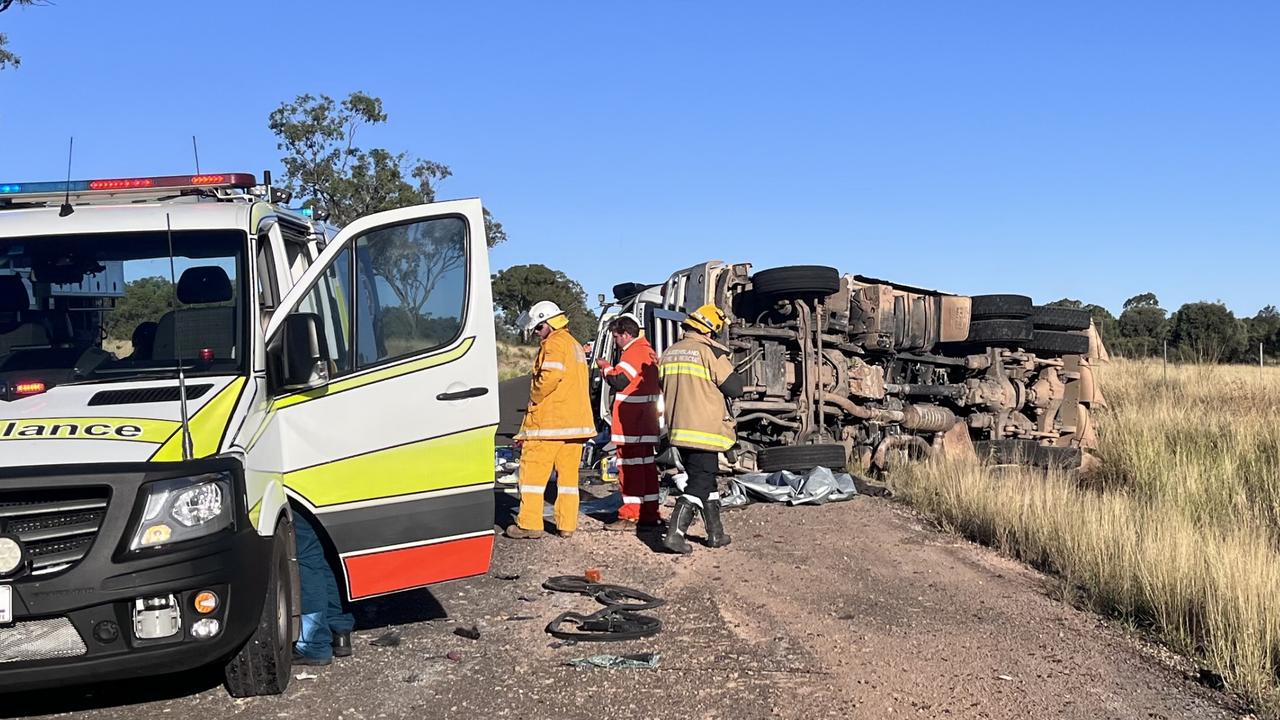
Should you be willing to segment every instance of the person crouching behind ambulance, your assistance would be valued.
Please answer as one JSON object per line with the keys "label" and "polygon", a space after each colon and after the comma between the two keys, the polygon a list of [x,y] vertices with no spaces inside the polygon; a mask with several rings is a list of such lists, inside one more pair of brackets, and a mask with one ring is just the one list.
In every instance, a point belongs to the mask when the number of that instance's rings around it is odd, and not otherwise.
{"label": "person crouching behind ambulance", "polygon": [[659,510],[659,482],[655,456],[660,431],[658,411],[661,390],[655,351],[647,340],[641,336],[638,320],[632,313],[623,313],[610,322],[609,329],[616,347],[620,350],[619,363],[612,365],[603,357],[596,359],[604,380],[615,392],[611,410],[611,439],[617,448],[619,481],[623,504],[615,521],[604,526],[611,531],[635,531],[639,526],[654,527],[661,525]]}
{"label": "person crouching behind ambulance", "polygon": [[717,306],[708,303],[687,316],[683,323],[684,337],[664,351],[659,365],[669,442],[678,449],[688,478],[686,489],[677,502],[663,543],[668,551],[684,554],[692,552],[685,535],[696,513],[700,511],[706,530],[706,544],[710,547],[722,547],[731,543],[722,523],[720,500],[716,482],[720,453],[731,449],[736,441],[735,423],[730,416],[726,398],[742,397],[743,381],[731,362],[729,349],[712,339],[724,328],[725,315]]}
{"label": "person crouching behind ambulance", "polygon": [[522,450],[519,473],[520,507],[516,522],[506,529],[506,536],[518,539],[530,539],[543,537],[543,510],[545,489],[554,469],[557,477],[558,494],[554,507],[556,529],[562,537],[570,537],[577,527],[579,504],[579,469],[584,442],[596,434],[589,396],[588,365],[581,344],[568,332],[568,318],[554,302],[542,301],[535,304],[516,321],[524,331],[536,334],[542,342],[533,370],[529,403],[522,427],[514,439]]}

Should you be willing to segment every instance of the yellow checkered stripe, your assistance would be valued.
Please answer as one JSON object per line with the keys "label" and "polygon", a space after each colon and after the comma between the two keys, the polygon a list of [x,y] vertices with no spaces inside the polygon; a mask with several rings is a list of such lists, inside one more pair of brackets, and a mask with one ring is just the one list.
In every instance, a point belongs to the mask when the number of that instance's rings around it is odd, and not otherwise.
{"label": "yellow checkered stripe", "polygon": [[697,430],[674,428],[669,433],[670,442],[674,445],[681,446],[692,446],[705,449],[722,451],[727,450],[733,446],[735,440],[726,436]]}
{"label": "yellow checkered stripe", "polygon": [[696,363],[682,362],[663,363],[659,367],[659,373],[661,377],[665,377],[669,375],[691,375],[706,380],[711,381],[711,376],[709,370],[704,366]]}

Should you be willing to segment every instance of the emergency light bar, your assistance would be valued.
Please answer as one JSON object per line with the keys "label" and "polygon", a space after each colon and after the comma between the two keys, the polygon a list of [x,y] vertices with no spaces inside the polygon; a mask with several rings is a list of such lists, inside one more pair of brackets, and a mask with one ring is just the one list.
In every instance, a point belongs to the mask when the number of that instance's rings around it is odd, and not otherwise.
{"label": "emergency light bar", "polygon": [[163,189],[227,188],[251,188],[257,184],[255,176],[248,173],[225,173],[221,174],[210,174],[81,180],[71,181],[0,183],[0,197],[9,197],[65,193],[108,192]]}

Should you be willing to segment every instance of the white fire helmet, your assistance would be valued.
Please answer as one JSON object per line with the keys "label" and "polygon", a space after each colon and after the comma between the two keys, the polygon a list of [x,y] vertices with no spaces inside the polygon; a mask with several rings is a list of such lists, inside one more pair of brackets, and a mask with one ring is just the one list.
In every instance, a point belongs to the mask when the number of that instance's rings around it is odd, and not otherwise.
{"label": "white fire helmet", "polygon": [[531,332],[540,324],[564,313],[556,303],[544,300],[536,303],[528,310],[520,315],[517,319],[517,323],[526,333]]}

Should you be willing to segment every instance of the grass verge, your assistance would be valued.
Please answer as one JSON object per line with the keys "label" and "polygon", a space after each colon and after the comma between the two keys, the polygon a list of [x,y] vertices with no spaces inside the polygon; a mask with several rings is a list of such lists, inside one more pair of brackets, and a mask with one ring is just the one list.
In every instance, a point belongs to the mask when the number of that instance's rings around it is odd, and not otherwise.
{"label": "grass verge", "polygon": [[1102,470],[1085,479],[1027,469],[934,462],[900,471],[891,480],[899,495],[947,527],[1054,574],[1092,609],[1145,628],[1176,650],[1196,659],[1269,718],[1280,717],[1280,551],[1280,371],[1238,367],[1171,367],[1167,383],[1159,364],[1117,361],[1098,372],[1111,407],[1100,414]]}

